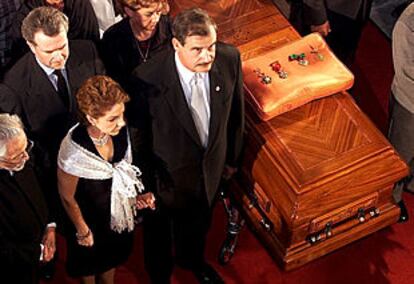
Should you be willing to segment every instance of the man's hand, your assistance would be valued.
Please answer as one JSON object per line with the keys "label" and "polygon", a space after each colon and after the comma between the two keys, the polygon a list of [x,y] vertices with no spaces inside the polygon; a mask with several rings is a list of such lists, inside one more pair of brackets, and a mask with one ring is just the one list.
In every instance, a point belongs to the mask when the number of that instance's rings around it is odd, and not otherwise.
{"label": "man's hand", "polygon": [[56,249],[56,237],[55,228],[53,227],[47,227],[45,231],[42,241],[43,246],[44,244],[43,253],[43,261],[48,262],[52,259],[53,259]]}
{"label": "man's hand", "polygon": [[228,180],[237,172],[237,168],[228,166],[229,165],[225,165],[222,175],[222,177],[224,180]]}
{"label": "man's hand", "polygon": [[317,32],[323,36],[324,37],[328,36],[328,35],[331,31],[330,25],[328,20],[326,22],[320,25],[311,25],[311,27],[310,28],[312,32]]}

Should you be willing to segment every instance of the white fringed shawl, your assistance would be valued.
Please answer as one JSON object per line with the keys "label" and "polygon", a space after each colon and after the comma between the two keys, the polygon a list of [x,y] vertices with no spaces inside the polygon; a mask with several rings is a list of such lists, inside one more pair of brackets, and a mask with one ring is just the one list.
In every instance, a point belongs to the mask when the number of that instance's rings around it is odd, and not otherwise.
{"label": "white fringed shawl", "polygon": [[72,136],[73,131],[78,125],[78,124],[71,128],[61,144],[58,157],[58,167],[67,173],[78,177],[90,179],[101,180],[112,178],[111,195],[111,220],[110,226],[112,230],[120,233],[125,230],[132,231],[134,228],[134,218],[136,215],[136,201],[137,191],[141,192],[145,189],[139,178],[141,172],[138,167],[132,165],[132,155],[129,134],[128,135],[128,146],[124,158],[119,162],[113,165],[99,156],[89,151],[73,141]]}

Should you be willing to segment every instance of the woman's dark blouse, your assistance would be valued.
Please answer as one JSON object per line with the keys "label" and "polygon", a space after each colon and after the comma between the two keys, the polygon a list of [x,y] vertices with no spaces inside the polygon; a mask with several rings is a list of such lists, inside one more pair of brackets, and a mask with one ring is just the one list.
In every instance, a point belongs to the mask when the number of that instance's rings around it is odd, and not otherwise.
{"label": "woman's dark blouse", "polygon": [[[144,62],[139,50],[138,43],[134,35],[129,22],[129,18],[125,18],[109,28],[104,34],[101,42],[100,49],[101,57],[105,65],[108,75],[121,84],[124,88],[128,90],[127,84],[131,73],[137,66]],[[167,15],[161,16],[154,36],[147,40],[144,45],[150,44],[147,61],[147,63],[154,54],[165,48],[172,48],[171,43],[172,36],[171,25],[171,18]],[[146,54],[146,49],[141,47],[142,54]]]}

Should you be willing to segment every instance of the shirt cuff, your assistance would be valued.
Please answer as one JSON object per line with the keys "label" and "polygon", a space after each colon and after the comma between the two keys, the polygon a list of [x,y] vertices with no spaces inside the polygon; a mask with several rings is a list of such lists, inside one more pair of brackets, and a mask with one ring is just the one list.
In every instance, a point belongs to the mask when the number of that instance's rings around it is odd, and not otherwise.
{"label": "shirt cuff", "polygon": [[54,222],[50,222],[52,223],[47,224],[46,228],[56,228],[57,226],[58,225]]}

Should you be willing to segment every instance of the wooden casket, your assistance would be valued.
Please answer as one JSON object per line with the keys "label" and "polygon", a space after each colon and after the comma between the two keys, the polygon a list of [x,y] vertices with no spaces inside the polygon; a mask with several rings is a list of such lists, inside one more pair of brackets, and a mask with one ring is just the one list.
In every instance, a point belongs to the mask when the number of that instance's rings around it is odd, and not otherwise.
{"label": "wooden casket", "polygon": [[397,221],[399,216],[399,208],[395,205],[392,195],[393,184],[408,173],[406,166],[383,136],[359,109],[348,95],[344,93],[309,103],[297,109],[277,117],[267,122],[261,122],[251,114],[247,116],[247,139],[241,179],[235,186],[236,196],[248,221],[269,250],[282,264],[285,269],[292,269],[378,230]]}
{"label": "wooden casket", "polygon": [[[259,119],[247,104],[245,155],[239,181],[234,183],[234,193],[246,219],[270,253],[287,270],[297,267],[396,222],[399,216],[399,210],[392,198],[392,185],[408,173],[407,167],[384,137],[356,105],[350,95],[345,92],[314,101],[265,122]],[[176,0],[172,2],[172,12],[195,6],[207,9],[218,23],[220,39],[238,46],[245,61],[270,51],[300,37],[269,0],[219,1],[194,1]]]}

